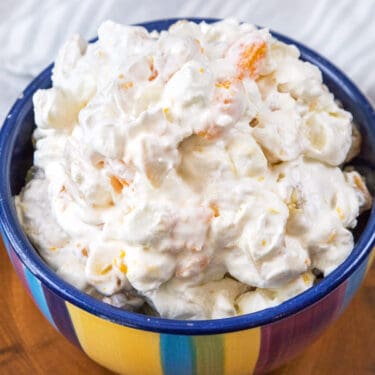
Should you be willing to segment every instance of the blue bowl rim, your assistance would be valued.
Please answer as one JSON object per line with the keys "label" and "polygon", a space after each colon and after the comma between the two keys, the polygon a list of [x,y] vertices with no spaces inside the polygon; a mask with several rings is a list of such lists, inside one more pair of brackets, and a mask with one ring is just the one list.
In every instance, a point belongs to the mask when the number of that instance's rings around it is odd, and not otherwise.
{"label": "blue bowl rim", "polygon": [[[153,317],[127,311],[111,306],[80,291],[57,276],[42,259],[32,245],[23,231],[17,218],[9,183],[10,157],[14,142],[17,133],[12,131],[16,126],[18,117],[24,105],[28,102],[41,83],[50,76],[53,67],[52,63],[40,73],[26,88],[14,104],[5,120],[0,133],[0,228],[3,234],[9,241],[22,263],[44,284],[53,292],[65,300],[92,314],[121,325],[152,332],[191,335],[202,335],[217,334],[242,330],[267,325],[302,311],[325,297],[346,280],[358,269],[370,253],[375,243],[375,207],[373,207],[367,224],[349,257],[336,269],[318,284],[299,295],[277,306],[249,314],[223,319],[188,321]],[[375,112],[366,98],[349,78],[335,66],[320,55],[297,41],[276,32],[271,31],[273,36],[285,43],[295,45],[299,48],[302,57],[319,67],[325,76],[333,77],[347,90],[351,93],[356,102],[362,109],[368,121],[375,126]],[[189,17],[164,19],[136,24],[150,29],[165,28],[179,20],[184,19],[199,23],[203,21],[209,23],[220,21],[214,18],[193,18]]]}

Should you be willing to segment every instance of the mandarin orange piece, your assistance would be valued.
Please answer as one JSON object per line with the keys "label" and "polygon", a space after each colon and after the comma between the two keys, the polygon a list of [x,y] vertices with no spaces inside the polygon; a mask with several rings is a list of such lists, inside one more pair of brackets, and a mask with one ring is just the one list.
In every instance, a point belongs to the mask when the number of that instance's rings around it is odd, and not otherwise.
{"label": "mandarin orange piece", "polygon": [[103,160],[99,160],[95,165],[98,169],[102,169],[104,167],[105,163]]}
{"label": "mandarin orange piece", "polygon": [[112,175],[110,178],[110,182],[113,189],[118,194],[122,192],[124,186],[129,186],[129,184],[125,179]]}
{"label": "mandarin orange piece", "polygon": [[127,273],[128,268],[127,267],[124,263],[121,263],[119,268],[122,273]]}
{"label": "mandarin orange piece", "polygon": [[120,86],[122,89],[128,89],[133,87],[133,82],[129,81],[129,82],[122,83]]}
{"label": "mandarin orange piece", "polygon": [[152,61],[150,65],[150,68],[151,74],[148,79],[149,81],[153,81],[158,75],[158,71],[155,69],[153,61]]}
{"label": "mandarin orange piece", "polygon": [[244,77],[249,76],[254,79],[258,78],[257,72],[257,68],[259,61],[265,57],[267,51],[267,47],[266,43],[262,41],[262,42],[255,43],[245,48],[240,57],[238,65],[239,71],[238,78],[241,79],[246,78]]}
{"label": "mandarin orange piece", "polygon": [[88,255],[88,251],[87,248],[83,248],[81,251],[82,255],[85,257],[89,256]]}
{"label": "mandarin orange piece", "polygon": [[106,274],[112,270],[112,265],[108,264],[110,265],[108,265],[101,270],[100,273],[101,275],[105,275]]}
{"label": "mandarin orange piece", "polygon": [[214,217],[218,217],[220,216],[220,212],[218,207],[215,203],[211,203],[210,206],[211,210],[213,211]]}
{"label": "mandarin orange piece", "polygon": [[229,89],[231,85],[231,81],[227,80],[221,80],[223,81],[219,81],[214,85],[218,88],[222,88]]}

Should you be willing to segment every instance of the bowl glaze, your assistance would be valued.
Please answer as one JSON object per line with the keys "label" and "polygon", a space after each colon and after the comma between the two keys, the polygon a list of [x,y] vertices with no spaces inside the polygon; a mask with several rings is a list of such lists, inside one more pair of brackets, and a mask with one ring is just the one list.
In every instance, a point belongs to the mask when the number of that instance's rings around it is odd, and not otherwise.
{"label": "bowl glaze", "polygon": [[[51,64],[35,78],[17,100],[6,119],[0,133],[0,228],[7,251],[14,267],[24,286],[43,314],[58,331],[95,361],[116,372],[126,374],[158,375],[221,374],[231,375],[269,372],[294,357],[313,341],[343,312],[360,285],[371,263],[371,250],[375,244],[375,208],[368,214],[362,216],[355,234],[356,246],[346,261],[317,285],[298,296],[278,306],[254,313],[232,318],[203,321],[186,321],[163,319],[124,311],[103,303],[78,290],[58,277],[44,262],[30,243],[18,222],[12,197],[22,188],[27,170],[32,164],[33,149],[31,139],[34,123],[32,96],[37,89],[51,87]],[[367,177],[370,188],[374,188],[375,152],[375,112],[367,100],[354,84],[339,70],[321,56],[297,42],[272,31],[276,38],[286,43],[295,45],[301,50],[301,58],[318,66],[322,70],[324,82],[348,110],[352,112],[363,136],[362,152],[353,164]],[[178,19],[166,19],[140,24],[150,31],[166,29]],[[191,19],[196,22],[214,22],[214,19]]]}

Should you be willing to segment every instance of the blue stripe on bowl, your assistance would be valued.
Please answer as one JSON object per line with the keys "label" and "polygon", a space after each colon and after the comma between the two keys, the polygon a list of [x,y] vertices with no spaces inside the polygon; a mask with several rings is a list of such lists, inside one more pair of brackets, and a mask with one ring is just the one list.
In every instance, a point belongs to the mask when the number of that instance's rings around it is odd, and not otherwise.
{"label": "blue stripe on bowl", "polygon": [[26,268],[24,268],[25,278],[32,294],[34,300],[43,314],[54,327],[56,328],[55,324],[52,317],[46,300],[43,291],[40,281]]}
{"label": "blue stripe on bowl", "polygon": [[193,340],[191,336],[184,336],[168,334],[162,334],[160,337],[160,348],[163,371],[164,375],[191,375],[196,373],[195,368],[195,353]]}
{"label": "blue stripe on bowl", "polygon": [[50,311],[56,326],[59,331],[64,335],[75,345],[81,349],[81,346],[78,339],[76,334],[68,311],[66,307],[65,301],[60,297],[56,295],[52,292],[46,287],[42,284],[43,293],[44,293],[48,307]]}

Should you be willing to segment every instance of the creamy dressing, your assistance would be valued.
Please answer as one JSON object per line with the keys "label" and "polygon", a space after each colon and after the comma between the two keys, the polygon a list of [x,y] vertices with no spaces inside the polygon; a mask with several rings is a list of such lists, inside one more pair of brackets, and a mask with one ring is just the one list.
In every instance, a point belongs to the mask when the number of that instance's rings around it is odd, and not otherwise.
{"label": "creamy dressing", "polygon": [[358,142],[352,142],[355,133],[351,114],[340,107],[323,83],[319,69],[299,59],[299,50],[273,39],[267,30],[229,20],[210,24],[179,21],[167,31],[148,33],[144,28],[125,26],[108,21],[99,27],[97,43],[87,44],[78,36],[71,37],[59,52],[53,72],[53,88],[36,92],[33,99],[36,123],[34,165],[37,171],[16,199],[19,216],[25,230],[43,257],[60,276],[75,286],[119,307],[137,310],[145,299],[162,317],[188,319],[214,319],[248,313],[279,304],[312,286],[315,278],[311,271],[316,267],[326,275],[343,262],[353,248],[352,229],[361,210],[369,207],[371,200],[361,176],[356,172],[344,172],[339,168],[349,153],[353,156],[358,150]]}

